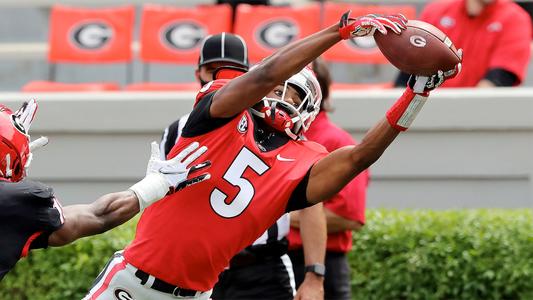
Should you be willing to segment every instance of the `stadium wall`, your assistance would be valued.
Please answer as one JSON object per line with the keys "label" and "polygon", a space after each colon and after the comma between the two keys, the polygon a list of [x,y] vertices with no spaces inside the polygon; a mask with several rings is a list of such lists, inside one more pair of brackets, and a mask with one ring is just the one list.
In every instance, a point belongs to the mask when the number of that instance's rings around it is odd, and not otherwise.
{"label": "stadium wall", "polygon": [[[503,208],[533,208],[533,89],[500,89],[471,90],[465,89],[436,91],[408,132],[402,134],[371,169],[372,178],[369,189],[368,207],[444,209],[494,207]],[[39,99],[40,109],[32,129],[32,138],[47,134],[51,143],[42,151],[36,153],[29,176],[54,186],[58,196],[65,204],[90,202],[105,193],[126,189],[143,175],[149,154],[149,143],[153,140],[159,141],[162,129],[179,116],[188,112],[195,93],[129,93],[64,93],[46,94],[0,93],[0,99],[10,107],[15,108],[24,100],[34,96]],[[338,91],[333,94],[333,102],[336,109],[331,116],[335,122],[348,130],[359,140],[367,129],[374,124],[401,93],[400,89],[383,91]]]}

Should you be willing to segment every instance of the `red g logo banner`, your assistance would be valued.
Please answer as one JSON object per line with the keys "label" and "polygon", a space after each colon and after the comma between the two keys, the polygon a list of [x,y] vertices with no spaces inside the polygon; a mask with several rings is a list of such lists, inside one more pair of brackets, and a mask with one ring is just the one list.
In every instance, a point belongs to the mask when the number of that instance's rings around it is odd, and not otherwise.
{"label": "red g logo banner", "polygon": [[319,30],[320,26],[318,21],[319,17],[319,6],[315,4],[302,7],[280,7],[242,4],[237,7],[237,11],[234,32],[239,35],[247,42],[249,51],[249,57],[251,61],[256,62],[266,57],[278,49],[290,43],[315,32]]}
{"label": "red g logo banner", "polygon": [[70,39],[78,48],[89,50],[97,50],[102,49],[112,41],[112,39],[116,34],[111,26],[101,21],[94,21],[96,22],[81,24],[73,27]]}
{"label": "red g logo banner", "polygon": [[131,48],[134,17],[134,7],[130,6],[115,8],[95,9],[73,8],[55,5],[52,9],[50,18],[49,61],[58,63],[63,62],[88,63],[101,62],[126,62],[132,59]]}
{"label": "red g logo banner", "polygon": [[[359,37],[361,38],[350,39],[342,41],[334,46],[324,53],[323,57],[328,61],[340,62],[363,63],[374,64],[372,63],[385,64],[389,61],[383,56],[372,37]],[[416,7],[408,5],[379,5],[375,6],[363,5],[354,5],[339,3],[325,3],[325,17],[324,15],[325,24],[333,24],[339,21],[339,17],[348,10],[352,11],[351,16],[357,17],[368,14],[396,14],[400,13],[409,19],[415,18],[416,14]]]}
{"label": "red g logo banner", "polygon": [[146,5],[143,10],[141,29],[141,49],[140,56],[143,61],[152,62],[166,62],[188,64],[195,64],[198,60],[199,50],[202,41],[207,35],[222,32],[229,32],[231,29],[231,8],[226,5],[200,6],[189,8],[181,8],[169,6],[153,5]]}

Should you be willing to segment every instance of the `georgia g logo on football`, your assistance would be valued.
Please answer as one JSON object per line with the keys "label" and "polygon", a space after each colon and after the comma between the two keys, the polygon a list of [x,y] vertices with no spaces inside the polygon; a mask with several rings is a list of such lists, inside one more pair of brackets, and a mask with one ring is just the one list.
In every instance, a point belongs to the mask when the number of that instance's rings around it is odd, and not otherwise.
{"label": "georgia g logo on football", "polygon": [[111,41],[114,36],[114,31],[112,27],[105,23],[101,21],[96,21],[94,22],[79,24],[73,27],[71,31],[70,39],[75,46],[82,49],[89,50],[97,50],[102,48],[106,46]]}
{"label": "georgia g logo on football", "polygon": [[198,24],[191,22],[175,22],[163,27],[160,36],[160,37],[164,44],[168,47],[175,50],[190,50],[196,48],[207,34],[205,28]]}
{"label": "georgia g logo on football", "polygon": [[270,21],[260,25],[256,33],[256,37],[260,44],[266,47],[275,49],[280,48],[288,44],[293,41],[297,37],[299,33],[299,29],[297,25],[293,22],[289,20],[278,20],[276,21]]}

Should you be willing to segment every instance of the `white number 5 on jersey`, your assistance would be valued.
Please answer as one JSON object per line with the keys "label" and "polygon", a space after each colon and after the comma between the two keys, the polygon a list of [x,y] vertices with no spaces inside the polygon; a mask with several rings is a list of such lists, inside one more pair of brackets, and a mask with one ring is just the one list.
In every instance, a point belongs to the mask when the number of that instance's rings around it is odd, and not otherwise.
{"label": "white number 5 on jersey", "polygon": [[227,195],[219,189],[215,187],[210,196],[210,203],[213,210],[219,215],[225,218],[232,218],[241,214],[249,205],[255,193],[254,187],[251,182],[242,176],[246,169],[249,167],[259,175],[263,175],[269,168],[262,160],[249,150],[243,147],[222,178],[234,186],[241,188],[239,192],[230,204],[226,204]]}

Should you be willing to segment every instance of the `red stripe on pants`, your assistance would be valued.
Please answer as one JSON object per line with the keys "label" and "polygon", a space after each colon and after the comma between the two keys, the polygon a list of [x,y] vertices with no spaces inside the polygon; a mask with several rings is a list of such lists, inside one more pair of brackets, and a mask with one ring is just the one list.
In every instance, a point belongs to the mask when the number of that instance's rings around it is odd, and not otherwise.
{"label": "red stripe on pants", "polygon": [[105,278],[103,283],[101,287],[95,292],[93,296],[91,296],[91,300],[96,300],[98,297],[100,295],[106,290],[109,285],[110,282],[114,275],[119,271],[124,269],[126,265],[126,261],[122,261],[122,262],[114,266],[109,273]]}

